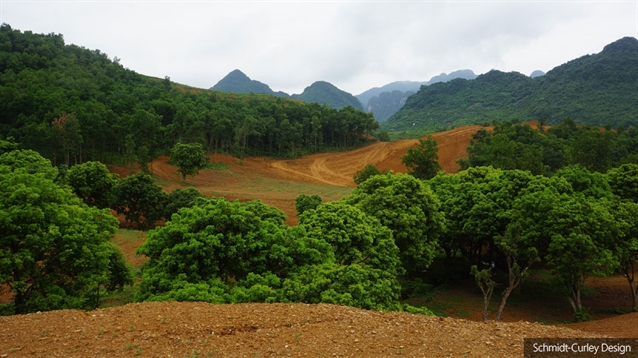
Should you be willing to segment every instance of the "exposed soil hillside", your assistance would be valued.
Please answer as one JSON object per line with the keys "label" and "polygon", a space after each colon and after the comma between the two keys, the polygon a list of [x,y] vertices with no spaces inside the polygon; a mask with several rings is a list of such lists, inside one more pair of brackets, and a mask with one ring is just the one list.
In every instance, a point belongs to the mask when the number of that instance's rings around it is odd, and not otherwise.
{"label": "exposed soil hillside", "polygon": [[[222,163],[230,167],[225,170],[204,170],[194,177],[188,177],[184,184],[174,166],[170,165],[167,157],[163,156],[152,162],[151,167],[153,173],[166,190],[170,191],[178,187],[192,186],[207,196],[220,196],[232,200],[252,200],[259,199],[284,211],[289,218],[288,223],[293,225],[297,222],[295,204],[295,198],[301,194],[319,194],[324,201],[337,200],[356,186],[353,180],[354,174],[368,164],[372,164],[381,170],[392,170],[396,172],[405,172],[406,168],[401,162],[401,158],[411,146],[418,144],[418,139],[390,142],[378,142],[362,148],[344,152],[316,154],[293,160],[277,160],[266,158],[246,158],[242,160],[226,155],[210,154],[211,163]],[[438,141],[439,151],[439,160],[445,172],[454,173],[460,168],[456,162],[459,158],[467,156],[466,149],[473,134],[483,126],[466,126],[443,132],[433,134],[432,137]],[[124,176],[132,173],[129,167],[110,167],[112,171]]]}

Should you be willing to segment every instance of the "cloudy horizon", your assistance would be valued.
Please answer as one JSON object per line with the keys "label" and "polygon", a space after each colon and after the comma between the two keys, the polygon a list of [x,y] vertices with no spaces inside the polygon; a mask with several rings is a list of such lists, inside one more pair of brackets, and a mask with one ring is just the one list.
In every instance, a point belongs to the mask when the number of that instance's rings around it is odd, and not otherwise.
{"label": "cloudy horizon", "polygon": [[426,81],[439,74],[468,69],[480,74],[495,69],[507,72],[516,71],[528,75],[535,70],[546,71],[583,55],[598,53],[608,44],[626,36],[638,37],[638,1],[330,1],[129,1],[111,0],[57,1],[1,0],[0,5],[0,22],[22,31],[63,34],[66,43],[100,50],[112,58],[118,57],[123,65],[141,74],[162,78],[168,75],[174,82],[209,89],[230,72],[238,68],[252,79],[268,84],[272,90],[298,94],[315,81],[326,81],[354,95],[396,81]]}

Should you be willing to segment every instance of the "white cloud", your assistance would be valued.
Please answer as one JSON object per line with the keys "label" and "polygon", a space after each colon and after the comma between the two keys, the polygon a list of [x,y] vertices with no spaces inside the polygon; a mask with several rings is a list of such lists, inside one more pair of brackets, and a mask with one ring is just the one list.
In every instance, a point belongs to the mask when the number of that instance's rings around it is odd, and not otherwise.
{"label": "white cloud", "polygon": [[314,81],[324,80],[354,94],[397,80],[426,80],[442,72],[469,68],[480,74],[493,68],[529,74],[534,68],[546,71],[576,57],[601,51],[605,45],[624,36],[638,36],[638,6],[635,1],[606,2],[490,1],[407,1],[403,2],[267,1],[102,1],[73,2],[61,1],[35,2],[2,1],[0,20],[23,31],[29,30],[39,33],[62,33],[67,43],[73,43],[119,57],[123,65],[143,74],[160,77],[169,76],[175,81],[202,88],[209,88],[236,67],[252,78],[268,84],[274,90],[299,93]]}

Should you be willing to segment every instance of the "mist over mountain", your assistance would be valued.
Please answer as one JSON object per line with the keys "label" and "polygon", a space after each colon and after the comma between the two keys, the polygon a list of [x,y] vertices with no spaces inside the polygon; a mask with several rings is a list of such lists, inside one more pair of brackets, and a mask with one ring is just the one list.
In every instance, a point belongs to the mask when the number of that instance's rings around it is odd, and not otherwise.
{"label": "mist over mountain", "polygon": [[457,78],[472,79],[478,77],[470,70],[458,70],[449,74],[443,73],[433,77],[429,81],[423,82],[405,81],[393,82],[381,87],[376,87],[366,91],[361,94],[356,96],[363,105],[366,111],[372,112],[379,123],[383,122],[393,114],[397,112],[405,103],[408,97],[424,86],[440,82],[446,82]]}
{"label": "mist over mountain", "polygon": [[530,74],[530,78],[534,78],[544,76],[546,73],[540,70],[535,70]]}
{"label": "mist over mountain", "polygon": [[557,123],[568,116],[578,123],[599,126],[625,127],[638,124],[638,39],[631,37],[626,37],[604,47],[602,53],[583,56],[555,68],[543,76],[532,78],[516,72],[506,73],[494,70],[471,80],[458,79],[422,87],[419,92],[409,98],[403,107],[383,124],[382,128],[392,131],[421,130],[438,130],[466,124],[482,123],[494,120],[508,120],[517,119],[524,121],[546,117],[549,124]]}

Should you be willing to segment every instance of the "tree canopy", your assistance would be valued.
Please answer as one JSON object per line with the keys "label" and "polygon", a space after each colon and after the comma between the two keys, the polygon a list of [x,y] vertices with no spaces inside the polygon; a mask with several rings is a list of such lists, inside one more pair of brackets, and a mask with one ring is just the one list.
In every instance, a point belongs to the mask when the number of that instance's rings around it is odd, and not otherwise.
{"label": "tree canopy", "polygon": [[419,143],[417,146],[408,148],[407,153],[402,158],[402,163],[408,168],[408,172],[418,178],[427,180],[433,177],[441,170],[441,166],[438,160],[438,146],[437,141],[433,139],[429,136],[426,140],[419,139]]}
{"label": "tree canopy", "polygon": [[419,180],[410,175],[386,173],[386,174],[373,176],[358,186],[349,197],[343,198],[349,203],[359,208],[365,213],[377,219],[392,231],[396,245],[399,249],[401,261],[404,268],[408,273],[416,273],[428,267],[433,260],[439,237],[445,226],[445,217],[439,210],[440,204],[435,194]]}
{"label": "tree canopy", "polygon": [[172,148],[171,153],[170,160],[172,164],[178,167],[178,171],[182,176],[183,180],[185,180],[187,175],[196,175],[199,171],[201,169],[205,168],[208,163],[208,156],[207,158],[200,143],[188,144],[178,143]]}
{"label": "tree canopy", "polygon": [[125,284],[131,284],[132,280],[121,253],[108,240],[114,235],[118,222],[108,211],[86,206],[82,201],[69,191],[58,186],[44,173],[29,173],[28,169],[18,168],[11,170],[9,166],[0,165],[0,220],[0,284],[6,285],[14,295],[14,313],[24,313],[51,309],[96,307],[101,287],[111,289],[120,288]]}

